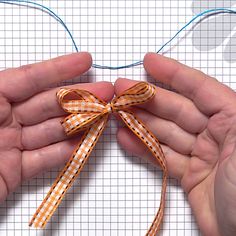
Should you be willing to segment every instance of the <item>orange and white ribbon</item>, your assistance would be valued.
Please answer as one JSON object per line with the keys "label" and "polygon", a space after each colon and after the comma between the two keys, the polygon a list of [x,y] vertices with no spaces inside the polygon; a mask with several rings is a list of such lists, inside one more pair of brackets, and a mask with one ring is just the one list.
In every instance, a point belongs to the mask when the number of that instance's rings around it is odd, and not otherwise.
{"label": "orange and white ribbon", "polygon": [[43,228],[46,224],[60,203],[67,190],[69,189],[82,169],[105,127],[110,113],[117,113],[129,128],[148,148],[153,155],[157,160],[163,172],[163,176],[162,189],[159,209],[146,235],[153,236],[158,232],[163,217],[164,211],[165,196],[167,183],[167,168],[164,155],[160,145],[156,137],[152,133],[128,108],[132,106],[144,103],[148,101],[154,97],[156,90],[154,86],[145,82],[140,82],[124,92],[124,93],[116,97],[108,104],[89,92],[84,90],[74,89],[61,89],[57,94],[58,100],[63,109],[70,114],[62,122],[65,132],[69,135],[85,130],[85,132],[81,140],[75,149],[71,157],[64,168],[60,173],[43,201],[37,210],[29,224],[37,228]]}

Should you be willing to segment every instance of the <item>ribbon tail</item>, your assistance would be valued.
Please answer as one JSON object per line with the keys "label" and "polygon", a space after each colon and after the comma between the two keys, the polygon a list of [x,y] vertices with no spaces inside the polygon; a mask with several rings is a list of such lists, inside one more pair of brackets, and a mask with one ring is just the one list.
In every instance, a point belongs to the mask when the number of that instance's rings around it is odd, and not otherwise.
{"label": "ribbon tail", "polygon": [[146,145],[153,155],[157,160],[163,172],[162,188],[159,209],[147,233],[146,232],[146,236],[156,236],[156,235],[160,228],[162,221],[164,213],[165,196],[166,192],[167,184],[167,179],[168,175],[166,163],[165,159],[164,154],[159,143],[159,142],[155,136],[144,124],[144,123],[139,120],[131,111],[125,111],[120,110],[118,113],[124,122],[133,133]]}
{"label": "ribbon tail", "polygon": [[69,160],[66,165],[60,173],[49,191],[41,204],[38,208],[31,220],[28,226],[33,226],[36,228],[44,228],[46,224],[49,220],[55,211],[62,200],[64,195],[71,186],[83,167],[97,142],[105,127],[108,119],[108,115],[104,115],[86,131],[80,142]]}

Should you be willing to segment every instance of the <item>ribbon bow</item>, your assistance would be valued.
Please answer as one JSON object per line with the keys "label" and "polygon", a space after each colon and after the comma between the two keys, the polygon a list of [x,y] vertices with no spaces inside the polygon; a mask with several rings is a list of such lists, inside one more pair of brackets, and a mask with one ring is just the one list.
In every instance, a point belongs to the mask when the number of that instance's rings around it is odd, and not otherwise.
{"label": "ribbon bow", "polygon": [[148,101],[154,97],[156,91],[154,86],[144,82],[140,82],[124,92],[124,93],[116,97],[108,104],[89,92],[84,90],[72,89],[62,89],[57,93],[57,97],[60,104],[65,111],[71,114],[65,118],[62,122],[63,127],[68,135],[73,134],[85,129],[85,132],[77,147],[75,149],[71,157],[64,168],[60,173],[43,201],[37,210],[29,224],[37,228],[43,228],[54,212],[60,203],[67,190],[70,188],[73,182],[82,169],[106,125],[110,113],[117,113],[133,133],[146,145],[158,162],[163,171],[163,176],[161,197],[159,209],[146,235],[150,236],[155,235],[159,229],[163,217],[164,209],[165,195],[167,183],[167,170],[166,163],[162,149],[157,139],[152,133],[128,108],[132,106],[144,103]]}

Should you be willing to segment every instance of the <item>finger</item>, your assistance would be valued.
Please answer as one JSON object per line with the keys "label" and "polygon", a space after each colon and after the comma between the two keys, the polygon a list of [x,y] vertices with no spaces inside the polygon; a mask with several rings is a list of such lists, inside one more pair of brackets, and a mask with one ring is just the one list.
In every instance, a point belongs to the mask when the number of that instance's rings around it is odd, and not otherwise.
{"label": "finger", "polygon": [[[143,159],[156,166],[159,166],[158,162],[152,155],[139,139],[129,130],[126,128],[120,128],[118,131],[117,135],[117,139],[121,146],[127,151],[132,154],[142,158]],[[165,156],[167,162],[167,166],[170,177],[172,177],[180,180],[184,174],[186,168],[188,164],[190,159],[186,156],[178,153],[173,150],[167,146],[162,144],[161,146]]]}
{"label": "finger", "polygon": [[193,147],[196,141],[196,136],[185,131],[172,122],[155,116],[150,113],[147,112],[140,109],[135,109],[134,111],[136,116],[141,119],[144,123],[153,133],[158,139],[161,143],[165,144],[175,151],[182,154],[186,154],[187,155],[191,153],[193,149]]}
{"label": "finger", "polygon": [[68,139],[68,137],[65,132],[60,122],[63,118],[54,118],[38,124],[37,125],[27,126],[23,127],[22,132],[22,145],[24,150],[31,150],[38,149],[63,140]]}
{"label": "finger", "polygon": [[52,85],[60,82],[66,80],[71,79],[82,74],[88,70],[91,66],[92,60],[90,54],[82,52],[84,53],[76,53],[69,55],[63,56],[43,62],[38,63],[30,65],[26,65],[18,68],[10,69],[0,72],[0,93],[2,94],[12,102],[21,101],[32,96],[33,95]]}
{"label": "finger", "polygon": [[0,187],[1,185],[0,192],[0,203],[2,204],[7,197],[9,193],[9,191],[7,187],[6,183],[2,176],[0,174]]}
{"label": "finger", "polygon": [[[56,94],[59,88],[55,88],[57,89],[52,89],[41,93],[36,95],[24,102],[14,105],[13,111],[17,119],[21,124],[26,125],[31,125],[39,123],[51,118],[56,117],[62,116],[66,114],[62,109],[59,104],[57,100]],[[106,101],[111,100],[114,94],[114,90],[113,85],[109,82],[98,82],[96,83],[78,84],[70,86],[66,86],[70,88],[83,89],[90,91],[100,98]]]}
{"label": "finger", "polygon": [[[155,115],[160,117],[174,122],[183,129],[189,132],[194,133],[200,133],[206,126],[208,121],[208,117],[198,110],[192,101],[185,97],[181,95],[171,91],[157,87],[156,94],[154,98],[148,102],[139,106],[140,107]],[[134,85],[137,81],[125,79],[118,79],[115,83],[115,93],[119,95],[125,90]]]}
{"label": "finger", "polygon": [[170,86],[177,91],[183,95],[189,98],[193,101],[200,111],[208,115],[212,115],[218,112],[224,108],[228,103],[235,103],[235,95],[233,90],[226,86],[222,84],[213,78],[199,71],[186,66],[172,59],[164,57],[155,53],[148,53],[144,59],[144,66],[148,74],[149,74],[154,78],[159,81]]}
{"label": "finger", "polygon": [[78,136],[73,139],[67,140],[59,143],[53,144],[49,146],[31,151],[24,151],[22,155],[22,179],[24,180],[29,179],[41,173],[42,172],[49,170],[52,168],[58,167],[64,165],[69,159],[72,153],[79,141],[81,137],[78,137]]}

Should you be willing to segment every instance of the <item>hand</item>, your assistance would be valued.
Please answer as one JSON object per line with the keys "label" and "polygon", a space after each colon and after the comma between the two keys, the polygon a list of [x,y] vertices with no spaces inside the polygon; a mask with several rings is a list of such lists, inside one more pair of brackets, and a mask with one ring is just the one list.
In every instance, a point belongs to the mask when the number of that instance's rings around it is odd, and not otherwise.
{"label": "hand", "polygon": [[[91,65],[91,56],[87,53],[76,53],[68,56],[64,56],[51,60],[33,65],[29,65],[0,72],[0,172],[0,202],[6,198],[9,192],[14,190],[20,185],[22,180],[29,179],[43,171],[64,164],[69,158],[79,140],[78,136],[70,139],[66,136],[62,127],[60,121],[65,114],[58,104],[56,94],[59,89],[55,88],[48,90],[49,86],[75,77],[80,75],[89,69]],[[110,100],[113,96],[113,87],[111,83],[101,82],[99,83],[74,85],[70,87],[87,89],[103,99]]]}
{"label": "hand", "polygon": [[[183,188],[187,194],[192,209],[203,236],[232,236],[236,235],[236,93],[216,80],[198,71],[181,64],[174,60],[152,53],[145,55],[144,64],[147,73],[157,80],[169,86],[179,93],[157,87],[157,95],[147,104],[138,107],[135,112],[153,132],[161,142],[166,158],[170,176],[179,179]],[[121,128],[118,132],[118,140],[123,147],[129,152],[138,156],[143,157],[155,164],[156,162],[143,145],[140,145],[140,141],[126,128]],[[131,86],[136,82],[125,79],[119,79],[115,84],[115,91],[117,95]]]}

